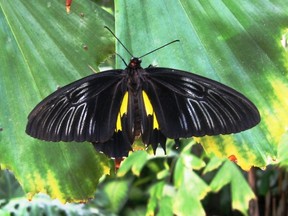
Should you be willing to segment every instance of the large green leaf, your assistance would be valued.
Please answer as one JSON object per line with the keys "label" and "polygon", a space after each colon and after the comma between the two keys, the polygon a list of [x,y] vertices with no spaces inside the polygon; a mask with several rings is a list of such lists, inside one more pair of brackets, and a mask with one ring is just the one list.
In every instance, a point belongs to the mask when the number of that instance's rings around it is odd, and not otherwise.
{"label": "large green leaf", "polygon": [[[255,166],[263,167],[276,158],[277,148],[278,143],[288,124],[288,118],[286,112],[288,108],[287,100],[285,95],[288,89],[287,80],[287,70],[285,60],[287,61],[287,54],[281,45],[281,36],[284,30],[288,25],[288,6],[279,1],[264,1],[258,2],[230,0],[204,1],[182,0],[174,1],[170,0],[164,1],[118,1],[116,3],[116,33],[129,50],[136,56],[140,56],[174,39],[180,39],[180,43],[175,43],[143,58],[143,66],[154,65],[175,68],[193,72],[219,81],[238,90],[252,100],[259,109],[262,117],[261,123],[253,129],[238,134],[213,137],[208,136],[196,140],[202,143],[207,152],[222,157],[232,156],[236,158],[239,165],[245,169]],[[128,60],[129,55],[120,44],[117,44],[118,52]],[[124,66],[120,59],[117,64],[120,68]]]}
{"label": "large green leaf", "polygon": [[110,35],[103,29],[104,24],[112,27],[113,17],[95,4],[89,1],[73,4],[74,11],[70,14],[66,14],[65,5],[63,1],[37,1],[32,3],[28,1],[14,1],[0,0],[0,44],[1,48],[0,63],[0,108],[1,112],[0,119],[0,162],[2,167],[6,167],[12,170],[30,198],[37,192],[45,192],[64,201],[70,200],[85,200],[89,197],[92,197],[99,179],[104,173],[110,173],[106,157],[96,153],[91,144],[87,143],[56,143],[42,142],[32,138],[25,134],[25,129],[28,114],[41,99],[57,89],[58,86],[62,86],[76,79],[92,73],[88,66],[96,67],[108,54],[113,52],[113,46]]}

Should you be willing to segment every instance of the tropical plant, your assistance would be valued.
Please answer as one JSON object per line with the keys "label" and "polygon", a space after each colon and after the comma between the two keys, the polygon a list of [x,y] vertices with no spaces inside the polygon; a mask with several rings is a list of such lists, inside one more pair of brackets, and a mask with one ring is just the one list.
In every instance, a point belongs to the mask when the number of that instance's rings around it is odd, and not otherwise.
{"label": "tropical plant", "polygon": [[[286,93],[288,89],[287,78],[287,46],[288,6],[284,0],[255,2],[234,0],[210,1],[185,0],[181,1],[140,1],[118,0],[109,3],[98,1],[73,1],[70,13],[66,14],[65,5],[62,1],[38,1],[32,3],[24,0],[14,1],[0,0],[0,99],[0,160],[1,168],[11,170],[22,187],[27,198],[31,199],[36,193],[43,192],[64,202],[85,202],[93,198],[96,190],[96,198],[86,206],[101,209],[97,214],[124,214],[134,213],[150,215],[190,215],[194,213],[200,215],[216,213],[212,204],[213,194],[223,188],[219,193],[223,195],[219,201],[223,214],[229,215],[234,208],[246,215],[248,211],[248,202],[255,197],[239,168],[247,171],[253,166],[263,168],[270,164],[279,164],[287,168],[287,134],[286,130],[288,123]],[[46,96],[61,86],[92,73],[90,67],[98,70],[108,65],[114,67],[113,62],[115,41],[112,35],[102,27],[109,26],[134,55],[139,56],[175,39],[179,39],[180,43],[169,46],[145,57],[142,64],[145,67],[149,65],[170,67],[193,72],[219,81],[240,91],[255,103],[260,111],[262,120],[259,126],[239,134],[183,140],[181,149],[175,151],[172,140],[168,142],[167,156],[154,156],[142,151],[133,152],[123,163],[115,176],[112,160],[95,151],[90,143],[51,143],[33,139],[25,134],[27,116],[33,107]],[[13,199],[23,193],[17,191],[2,193],[8,186],[1,186],[0,198],[4,211],[9,212],[11,206],[17,206]],[[278,172],[274,169],[267,182],[271,183],[271,179],[282,173],[281,179],[287,184],[287,173],[282,170]],[[126,61],[131,57],[120,44],[116,43],[116,53],[120,54]],[[262,191],[255,187],[256,195],[266,196],[271,186]],[[115,68],[125,68],[123,61],[116,57]],[[265,179],[263,170],[255,173]],[[38,203],[47,204],[41,196]],[[11,185],[15,184],[12,180],[6,182]],[[284,189],[279,194],[287,194]]]}

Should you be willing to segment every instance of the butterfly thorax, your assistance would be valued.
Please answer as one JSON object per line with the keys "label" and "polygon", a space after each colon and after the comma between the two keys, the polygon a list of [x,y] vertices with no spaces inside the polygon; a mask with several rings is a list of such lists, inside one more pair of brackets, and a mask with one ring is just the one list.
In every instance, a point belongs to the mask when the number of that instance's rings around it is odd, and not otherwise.
{"label": "butterfly thorax", "polygon": [[141,59],[134,57],[130,60],[129,64],[126,69],[127,71],[127,85],[129,90],[135,95],[136,95],[141,88],[141,73],[143,73],[143,69],[141,66]]}

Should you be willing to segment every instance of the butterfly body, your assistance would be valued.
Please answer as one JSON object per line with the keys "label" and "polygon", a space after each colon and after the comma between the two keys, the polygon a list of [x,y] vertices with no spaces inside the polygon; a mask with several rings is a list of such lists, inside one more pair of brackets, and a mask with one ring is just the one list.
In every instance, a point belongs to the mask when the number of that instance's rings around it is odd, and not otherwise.
{"label": "butterfly body", "polygon": [[246,97],[231,88],[212,80],[188,72],[167,68],[150,67],[143,69],[139,58],[132,57],[125,70],[111,70],[91,75],[61,88],[46,98],[35,107],[28,117],[26,132],[33,137],[44,140],[57,142],[62,141],[92,142],[97,150],[101,151],[111,157],[122,157],[127,155],[136,137],[141,136],[143,143],[153,146],[154,151],[159,144],[165,149],[166,138],[178,139],[199,136],[236,133],[251,128],[260,122],[260,116],[258,110]]}

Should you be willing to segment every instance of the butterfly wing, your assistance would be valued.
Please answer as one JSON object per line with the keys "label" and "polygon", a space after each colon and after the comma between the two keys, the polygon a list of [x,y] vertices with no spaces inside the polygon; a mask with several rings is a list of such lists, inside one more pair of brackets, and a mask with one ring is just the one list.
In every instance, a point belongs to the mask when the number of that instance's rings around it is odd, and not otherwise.
{"label": "butterfly wing", "polygon": [[26,133],[36,138],[49,141],[77,141],[105,142],[111,138],[114,132],[116,123],[117,115],[119,111],[126,87],[123,76],[124,70],[111,70],[86,77],[61,88],[46,98],[36,106],[28,116],[28,123],[26,129]]}
{"label": "butterfly wing", "polygon": [[146,73],[146,77],[143,89],[149,97],[153,106],[162,133],[166,136],[173,139],[197,136],[212,135],[236,133],[250,128],[256,125],[260,120],[260,116],[256,106],[244,96],[238,92],[224,85],[212,80],[190,73],[178,70],[166,68],[157,68],[151,67],[145,69]]}

